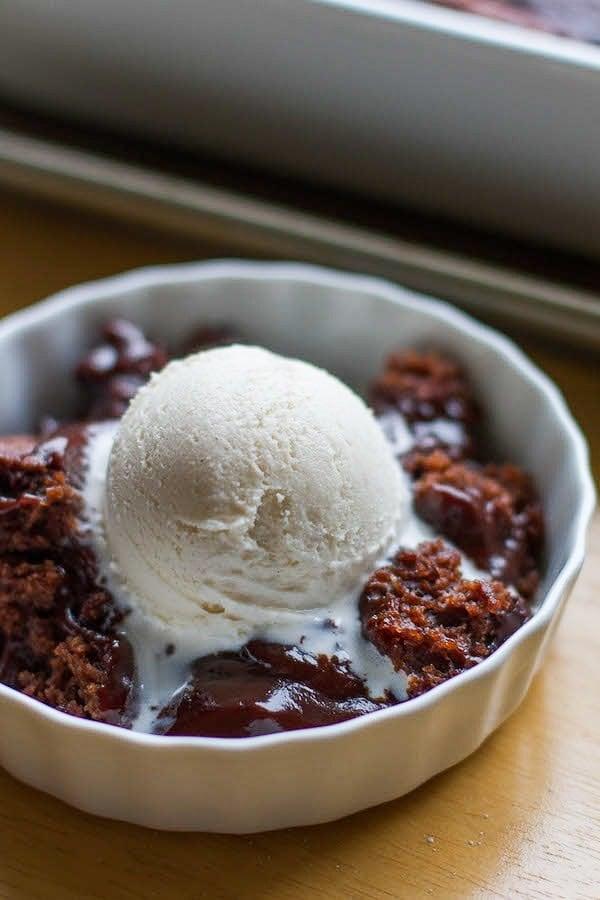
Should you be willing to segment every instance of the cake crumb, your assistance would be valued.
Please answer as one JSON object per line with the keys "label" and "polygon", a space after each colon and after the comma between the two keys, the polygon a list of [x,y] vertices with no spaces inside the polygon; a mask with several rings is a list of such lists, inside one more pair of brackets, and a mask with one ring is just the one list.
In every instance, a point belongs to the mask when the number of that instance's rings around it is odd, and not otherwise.
{"label": "cake crumb", "polygon": [[375,571],[367,581],[360,600],[360,609],[364,636],[372,642],[380,653],[390,658],[395,668],[406,673],[408,698],[415,697],[473,666],[488,656],[528,619],[529,611],[522,598],[498,581],[472,581],[462,577],[460,553],[439,539],[419,544],[416,549],[401,548],[389,564]]}

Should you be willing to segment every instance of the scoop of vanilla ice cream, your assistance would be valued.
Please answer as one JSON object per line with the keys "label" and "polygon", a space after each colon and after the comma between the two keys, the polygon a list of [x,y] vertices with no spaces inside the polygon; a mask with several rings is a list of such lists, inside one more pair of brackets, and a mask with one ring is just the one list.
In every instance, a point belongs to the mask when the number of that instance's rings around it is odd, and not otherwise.
{"label": "scoop of vanilla ice cream", "polygon": [[170,364],[137,393],[120,425],[110,455],[106,492],[107,538],[118,571],[145,614],[173,629],[214,628],[216,624],[242,635],[291,615],[324,609],[346,592],[356,593],[376,562],[396,541],[409,504],[404,477],[379,426],[360,398],[336,378],[315,366],[255,347],[233,346],[198,353]]}

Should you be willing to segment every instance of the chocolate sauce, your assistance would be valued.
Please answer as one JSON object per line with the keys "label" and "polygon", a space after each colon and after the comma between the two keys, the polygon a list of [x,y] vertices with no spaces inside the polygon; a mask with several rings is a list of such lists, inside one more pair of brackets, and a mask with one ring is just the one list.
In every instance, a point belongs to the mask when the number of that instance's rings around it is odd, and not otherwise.
{"label": "chocolate sauce", "polygon": [[475,464],[455,464],[440,451],[421,461],[424,472],[415,485],[415,509],[423,519],[462,550],[481,568],[489,572],[492,577],[516,588],[528,599],[532,596],[538,584],[538,561],[543,541],[543,519],[540,505],[531,481],[517,467],[488,465],[482,467]]}
{"label": "chocolate sauce", "polygon": [[254,736],[338,723],[384,707],[393,701],[377,702],[368,698],[363,683],[335,660],[313,657],[296,648],[253,641],[237,653],[224,653],[206,657],[196,662],[190,683],[159,714],[155,727],[156,733],[174,736],[193,735],[236,738]]}

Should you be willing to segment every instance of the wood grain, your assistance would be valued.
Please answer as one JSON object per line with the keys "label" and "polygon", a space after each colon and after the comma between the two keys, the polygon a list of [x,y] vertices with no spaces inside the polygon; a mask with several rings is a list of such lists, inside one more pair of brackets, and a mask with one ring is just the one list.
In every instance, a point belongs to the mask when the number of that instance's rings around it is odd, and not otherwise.
{"label": "wood grain", "polygon": [[[600,638],[600,517],[595,520],[587,562],[546,663],[521,708],[473,757],[403,799],[330,825],[248,837],[165,834],[88,817],[22,785],[0,771],[0,897],[15,900],[70,900],[74,898],[259,898],[289,900],[303,898],[505,898],[600,898]],[[0,194],[0,314],[4,314],[68,284],[142,264],[230,253],[234,248],[202,246]],[[600,473],[600,387],[594,362],[527,342],[525,347],[559,383],[591,438],[596,475]]]}

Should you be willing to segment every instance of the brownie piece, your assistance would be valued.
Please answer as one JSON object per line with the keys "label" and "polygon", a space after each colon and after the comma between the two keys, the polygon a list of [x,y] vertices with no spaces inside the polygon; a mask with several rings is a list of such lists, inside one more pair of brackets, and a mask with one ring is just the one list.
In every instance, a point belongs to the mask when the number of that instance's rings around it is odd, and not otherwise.
{"label": "brownie piece", "polygon": [[514,587],[529,600],[534,594],[539,584],[539,563],[543,542],[543,518],[541,506],[531,479],[519,468],[513,465],[479,464],[471,462],[456,463],[444,452],[437,451],[419,459],[420,476],[414,485],[414,506],[418,514],[438,532],[452,541],[482,569],[489,571],[492,577]]}
{"label": "brownie piece", "polygon": [[425,453],[437,448],[443,448],[454,459],[477,456],[478,447],[479,411],[472,388],[464,372],[455,362],[435,352],[420,353],[410,350],[391,354],[386,361],[383,372],[371,383],[370,402],[386,433],[393,435],[395,428],[394,420],[399,418],[409,426],[414,438],[415,446],[406,459],[411,459],[415,451]]}
{"label": "brownie piece", "polygon": [[244,737],[319,726],[341,722],[390,705],[391,699],[380,702],[369,699],[364,683],[335,658],[316,657],[297,647],[290,647],[253,640],[238,653],[222,653],[200,659],[194,665],[192,678],[188,686],[161,711],[156,722],[156,732],[169,735],[198,735],[220,737]]}
{"label": "brownie piece", "polygon": [[0,440],[0,681],[70,714],[118,724],[128,723],[132,709],[133,656],[130,646],[115,632],[119,615],[109,594],[99,587],[94,554],[81,542],[77,527],[80,498],[71,481],[76,480],[64,466],[69,457],[67,436],[62,435],[34,448],[32,439]]}
{"label": "brownie piece", "polygon": [[369,579],[361,595],[360,608],[364,636],[382,653],[391,659],[396,669],[404,671],[408,678],[408,697],[415,697],[473,666],[488,656],[528,619],[529,615],[524,599],[498,581],[473,581],[462,578],[460,568],[460,554],[439,540],[420,544],[416,550],[400,550],[389,565],[378,569]]}
{"label": "brownie piece", "polygon": [[78,498],[66,479],[63,467],[63,454],[66,441],[61,437],[35,446],[35,438],[19,436],[0,439],[0,553],[14,553],[30,551],[48,551],[58,546],[70,536],[75,525],[78,508]]}
{"label": "brownie piece", "polygon": [[106,323],[102,331],[104,342],[94,348],[82,358],[75,371],[76,379],[85,387],[89,400],[88,418],[92,420],[119,418],[125,411],[132,397],[147,380],[152,372],[160,370],[168,362],[168,355],[163,347],[148,340],[140,329],[132,323],[123,319],[113,319]]}

